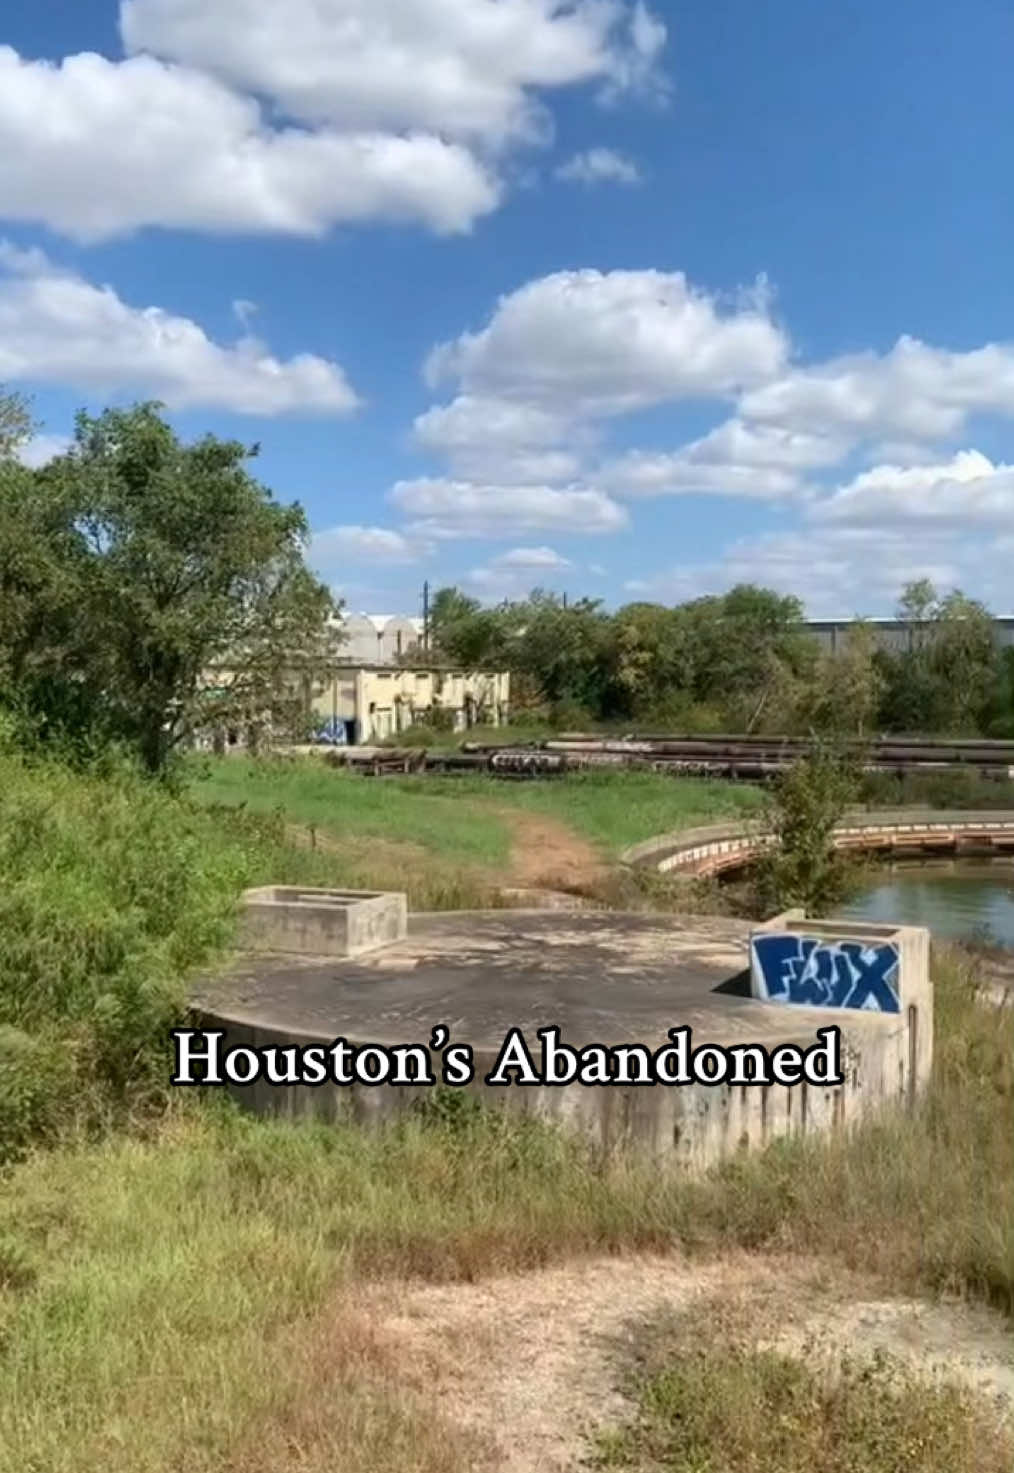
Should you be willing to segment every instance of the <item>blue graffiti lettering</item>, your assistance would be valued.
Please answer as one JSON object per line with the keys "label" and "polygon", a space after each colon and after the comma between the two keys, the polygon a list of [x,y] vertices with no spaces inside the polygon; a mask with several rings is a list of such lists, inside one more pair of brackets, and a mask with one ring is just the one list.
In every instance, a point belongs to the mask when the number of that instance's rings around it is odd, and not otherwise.
{"label": "blue graffiti lettering", "polygon": [[782,1000],[802,1005],[899,1012],[898,980],[899,960],[897,948],[890,944],[869,946],[857,941],[827,942],[790,933],[755,936],[752,942],[754,970],[767,1000]]}

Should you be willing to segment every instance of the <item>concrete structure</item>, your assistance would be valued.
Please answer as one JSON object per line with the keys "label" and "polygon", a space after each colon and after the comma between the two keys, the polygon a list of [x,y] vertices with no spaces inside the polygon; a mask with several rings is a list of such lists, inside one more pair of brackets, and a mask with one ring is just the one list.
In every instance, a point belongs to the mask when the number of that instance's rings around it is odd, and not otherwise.
{"label": "concrete structure", "polygon": [[508,719],[510,679],[508,672],[443,668],[426,665],[395,667],[376,664],[340,664],[325,678],[315,682],[307,700],[320,730],[332,739],[351,744],[367,744],[395,736],[415,723],[438,719],[439,712],[454,731],[462,731],[476,724],[500,725]]}
{"label": "concrete structure", "polygon": [[[850,813],[835,827],[835,846],[876,852],[884,855],[941,854],[990,855],[1014,852],[1014,811],[983,812],[903,809]],[[744,867],[771,841],[761,824],[740,821],[677,831],[650,839],[623,851],[624,863],[665,871],[705,877]]]}
{"label": "concrete structure", "polygon": [[240,944],[259,950],[325,957],[355,957],[406,937],[407,905],[404,894],[386,892],[343,892],[276,885],[246,892],[240,924]]}
{"label": "concrete structure", "polygon": [[[925,969],[926,947],[906,957],[905,1010],[895,1013],[762,1001],[750,995],[750,926],[720,917],[680,922],[666,914],[490,912],[409,915],[406,936],[357,957],[247,952],[225,974],[202,984],[193,1000],[200,1027],[225,1030],[225,1046],[258,1049],[322,1045],[423,1046],[439,1079],[441,1044],[433,1045],[432,1030],[445,1024],[453,1044],[467,1044],[474,1058],[475,1080],[465,1086],[489,1104],[553,1121],[607,1150],[644,1151],[659,1162],[703,1167],[738,1149],[762,1146],[779,1136],[844,1128],[887,1105],[909,1102],[928,1077],[932,1054],[932,991]],[[571,1048],[665,1047],[670,1029],[690,1028],[692,1048],[812,1049],[820,1030],[836,1025],[842,1032],[842,1082],[548,1084],[491,1083],[507,1035],[519,1028],[534,1059],[539,1059],[538,1029],[555,1026]],[[262,1079],[234,1088],[241,1101],[258,1111],[364,1121],[389,1117],[429,1093],[427,1085],[269,1083]],[[825,939],[852,937],[856,928],[834,921],[805,923]],[[917,1032],[908,1008],[909,996],[918,999]],[[300,947],[305,934],[293,923]]]}
{"label": "concrete structure", "polygon": [[777,1005],[854,1009],[890,1018],[898,1025],[890,1029],[890,1043],[880,1055],[880,1065],[888,1069],[887,1083],[896,1078],[912,1091],[929,1076],[932,1063],[933,995],[929,969],[929,931],[920,927],[882,925],[866,922],[808,920],[803,910],[794,908],[753,929],[750,939],[752,996]]}
{"label": "concrete structure", "polygon": [[[872,618],[861,622],[871,625],[876,643],[882,650],[905,651],[912,647],[921,626],[895,618]],[[847,640],[849,629],[858,621],[853,618],[807,619],[804,625],[823,647],[833,652],[843,647]],[[992,618],[997,642],[1002,648],[1014,645],[1014,615],[997,615]]]}

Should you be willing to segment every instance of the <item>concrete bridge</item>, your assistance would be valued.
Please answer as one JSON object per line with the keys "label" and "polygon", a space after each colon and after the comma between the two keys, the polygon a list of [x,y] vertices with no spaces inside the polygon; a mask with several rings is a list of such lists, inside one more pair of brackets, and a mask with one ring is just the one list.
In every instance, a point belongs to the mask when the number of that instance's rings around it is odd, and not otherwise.
{"label": "concrete bridge", "polygon": [[[894,810],[851,810],[835,828],[835,845],[890,856],[929,854],[974,855],[1014,854],[1014,811],[960,811],[902,809]],[[707,877],[746,866],[772,841],[762,819],[711,825],[657,836],[625,850],[620,858],[629,865]]]}

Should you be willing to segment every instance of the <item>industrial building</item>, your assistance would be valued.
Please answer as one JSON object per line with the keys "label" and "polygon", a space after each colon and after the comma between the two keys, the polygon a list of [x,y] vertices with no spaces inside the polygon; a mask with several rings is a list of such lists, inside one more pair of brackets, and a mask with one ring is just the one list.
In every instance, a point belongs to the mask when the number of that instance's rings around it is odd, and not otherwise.
{"label": "industrial building", "polygon": [[509,706],[509,673],[443,668],[429,664],[396,667],[375,663],[343,663],[314,684],[309,698],[318,741],[361,746],[393,737],[415,724],[429,723],[460,731],[479,724],[497,726],[507,722]]}
{"label": "industrial building", "polygon": [[[876,645],[883,650],[901,652],[911,649],[920,631],[930,627],[914,621],[895,618],[873,618],[862,620],[851,618],[834,619],[806,619],[805,627],[825,649],[833,653],[845,646],[850,629],[860,622],[870,626]],[[1014,646],[1014,615],[997,615],[992,618],[996,642],[1001,647]]]}
{"label": "industrial building", "polygon": [[424,623],[423,619],[402,615],[354,613],[343,610],[339,622],[343,637],[341,655],[343,661],[368,665],[384,665],[395,664],[423,645]]}

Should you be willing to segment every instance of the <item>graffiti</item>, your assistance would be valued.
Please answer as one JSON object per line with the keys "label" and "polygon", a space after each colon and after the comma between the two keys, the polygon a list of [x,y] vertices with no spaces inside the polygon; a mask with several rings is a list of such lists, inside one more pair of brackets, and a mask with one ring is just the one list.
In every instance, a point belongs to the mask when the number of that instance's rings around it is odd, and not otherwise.
{"label": "graffiti", "polygon": [[755,935],[750,942],[755,994],[769,1001],[783,1001],[802,1005],[836,1007],[898,1013],[900,1009],[899,992],[899,954],[895,944],[867,945],[857,941],[825,941],[789,933]]}
{"label": "graffiti", "polygon": [[314,735],[313,739],[317,744],[338,745],[346,745],[346,730],[344,721],[335,718],[331,718],[318,728]]}

